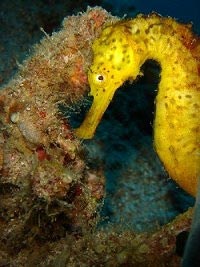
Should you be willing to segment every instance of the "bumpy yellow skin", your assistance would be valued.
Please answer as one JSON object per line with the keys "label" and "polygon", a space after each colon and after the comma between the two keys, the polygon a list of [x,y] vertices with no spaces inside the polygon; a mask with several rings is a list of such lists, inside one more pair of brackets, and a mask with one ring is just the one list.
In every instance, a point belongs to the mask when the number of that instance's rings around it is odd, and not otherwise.
{"label": "bumpy yellow skin", "polygon": [[169,174],[179,185],[194,197],[196,194],[198,178],[200,174],[200,79],[199,75],[200,69],[200,47],[198,39],[194,36],[190,30],[190,25],[183,25],[170,18],[163,18],[154,14],[147,17],[140,15],[134,19],[130,20],[123,20],[111,25],[106,26],[103,30],[99,38],[94,42],[93,47],[94,56],[93,63],[89,70],[88,75],[89,82],[91,89],[90,93],[94,98],[93,103],[82,125],[75,131],[78,137],[86,139],[92,138],[99,123],[115,92],[126,80],[135,79],[140,73],[140,68],[147,59],[152,59],[157,61],[161,67],[161,79],[159,85],[158,93],[156,97],[156,109],[154,125],[154,145],[157,153]]}

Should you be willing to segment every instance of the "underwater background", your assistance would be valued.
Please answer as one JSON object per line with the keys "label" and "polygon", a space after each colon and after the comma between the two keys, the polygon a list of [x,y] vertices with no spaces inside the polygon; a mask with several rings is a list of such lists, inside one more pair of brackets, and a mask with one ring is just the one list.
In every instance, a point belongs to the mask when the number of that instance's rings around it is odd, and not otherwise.
{"label": "underwater background", "polygon": [[[106,226],[111,223],[121,227],[142,231],[146,229],[153,229],[173,219],[177,214],[181,213],[194,203],[193,199],[184,192],[169,178],[153,149],[152,134],[152,127],[154,115],[154,100],[159,79],[160,67],[154,62],[149,62],[143,66],[145,75],[132,85],[126,84],[118,90],[101,123],[97,130],[95,137],[89,141],[84,141],[83,144],[88,152],[87,158],[88,164],[104,170],[106,178],[106,196],[102,208],[101,215],[102,219],[99,227]],[[193,22],[195,31],[200,34],[200,20],[199,16],[200,4],[198,0],[184,1],[177,0],[173,1],[130,1],[61,1],[52,0],[34,1],[0,1],[0,49],[1,53],[0,62],[0,80],[2,84],[9,80],[16,72],[19,64],[31,53],[31,47],[43,37],[44,33],[41,28],[47,33],[58,30],[64,17],[70,15],[85,11],[88,5],[93,6],[101,6],[116,16],[134,17],[136,14],[156,12],[164,16],[174,17],[181,22]],[[83,103],[82,108],[73,107],[73,112],[66,111],[67,115],[71,117],[71,123],[75,126],[83,120],[84,113],[89,107],[90,103],[88,99]]]}

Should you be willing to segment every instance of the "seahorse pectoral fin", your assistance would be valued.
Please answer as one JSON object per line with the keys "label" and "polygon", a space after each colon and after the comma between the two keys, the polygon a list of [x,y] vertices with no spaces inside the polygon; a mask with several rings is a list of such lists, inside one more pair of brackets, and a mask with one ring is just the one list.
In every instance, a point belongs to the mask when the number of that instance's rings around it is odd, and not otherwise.
{"label": "seahorse pectoral fin", "polygon": [[[97,95],[94,96],[93,102],[91,107],[86,115],[86,116],[83,122],[80,127],[74,130],[76,136],[80,138],[87,139],[91,139],[94,135],[97,127],[100,122],[102,117],[113,97],[114,93],[116,89],[111,90],[109,89],[106,94],[103,91]],[[91,92],[94,91],[99,91],[97,90],[91,90]]]}

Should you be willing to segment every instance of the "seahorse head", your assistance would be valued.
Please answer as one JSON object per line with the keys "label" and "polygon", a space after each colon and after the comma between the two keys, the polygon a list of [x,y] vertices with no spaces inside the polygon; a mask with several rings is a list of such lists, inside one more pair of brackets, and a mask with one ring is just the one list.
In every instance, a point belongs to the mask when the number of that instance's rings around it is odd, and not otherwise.
{"label": "seahorse head", "polygon": [[133,46],[130,42],[133,41],[129,39],[129,35],[124,25],[117,23],[117,24],[108,26],[103,30],[99,38],[95,40],[92,47],[93,51],[93,61],[92,65],[89,70],[88,75],[89,84],[91,89],[90,93],[95,97],[102,93],[102,97],[106,97],[109,92],[115,90],[121,86],[127,79],[134,79],[138,75],[139,69],[139,59],[134,55]]}
{"label": "seahorse head", "polygon": [[90,95],[93,96],[93,103],[83,123],[75,132],[78,137],[86,139],[92,138],[103,114],[107,108],[115,92],[126,80],[135,79],[140,71],[140,56],[134,51],[133,46],[137,49],[137,45],[133,43],[133,38],[130,38],[130,32],[126,25],[122,23],[116,23],[116,24],[105,27],[102,31],[101,35],[94,42],[92,46],[93,52],[93,62],[88,71],[88,79],[90,87]]}

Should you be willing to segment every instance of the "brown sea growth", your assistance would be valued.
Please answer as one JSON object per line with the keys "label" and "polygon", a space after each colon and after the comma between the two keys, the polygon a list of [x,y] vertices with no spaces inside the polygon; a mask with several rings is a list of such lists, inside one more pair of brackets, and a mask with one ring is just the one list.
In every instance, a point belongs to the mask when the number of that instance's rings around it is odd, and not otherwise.
{"label": "brown sea growth", "polygon": [[67,106],[81,99],[87,90],[87,75],[86,71],[91,59],[91,42],[97,35],[102,24],[111,17],[105,10],[97,9],[89,9],[85,14],[69,17],[64,20],[62,29],[50,36],[46,35],[35,48],[33,53],[23,64],[14,78],[3,87],[0,93],[0,124],[1,128],[0,145],[0,168],[1,172],[0,183],[0,241],[1,253],[15,254],[25,246],[30,245],[33,241],[41,243],[47,240],[56,240],[65,236],[66,232],[76,232],[80,233],[86,228],[91,226],[96,214],[98,204],[104,193],[104,177],[100,171],[89,169],[85,162],[83,149],[78,139],[74,137],[68,121],[59,112],[58,105],[62,103]]}

